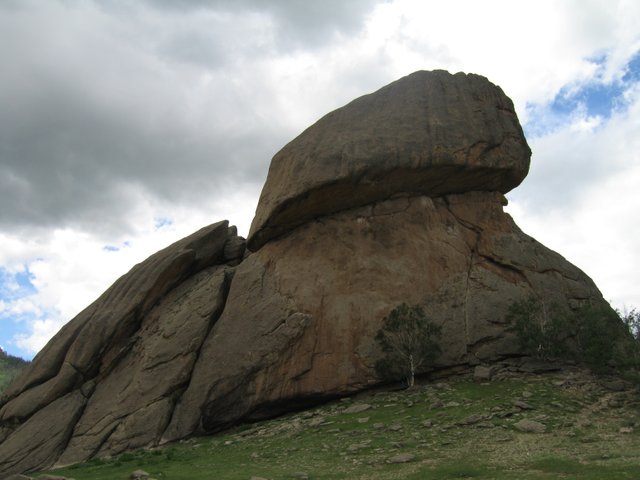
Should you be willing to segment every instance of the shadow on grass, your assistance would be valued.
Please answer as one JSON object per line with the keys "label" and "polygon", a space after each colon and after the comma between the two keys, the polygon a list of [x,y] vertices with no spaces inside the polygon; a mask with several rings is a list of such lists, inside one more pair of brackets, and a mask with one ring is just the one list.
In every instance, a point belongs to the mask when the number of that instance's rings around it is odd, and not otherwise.
{"label": "shadow on grass", "polygon": [[560,457],[549,456],[537,459],[527,466],[532,470],[554,475],[548,478],[572,478],[588,480],[609,480],[636,479],[640,478],[640,465],[627,465],[623,466],[590,463],[588,464],[583,464],[578,461]]}

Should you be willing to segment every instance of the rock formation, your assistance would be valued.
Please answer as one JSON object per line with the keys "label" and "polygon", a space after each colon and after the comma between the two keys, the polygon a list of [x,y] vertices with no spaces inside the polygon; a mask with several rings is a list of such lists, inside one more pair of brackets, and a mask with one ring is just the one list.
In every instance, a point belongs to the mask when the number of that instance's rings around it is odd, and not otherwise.
{"label": "rock formation", "polygon": [[257,419],[369,387],[377,382],[373,367],[377,353],[374,336],[388,312],[402,302],[422,304],[431,319],[443,326],[443,354],[438,360],[440,368],[463,368],[521,354],[504,316],[512,302],[535,294],[570,308],[605,302],[592,280],[562,257],[521,232],[504,210],[506,192],[518,185],[527,174],[530,153],[510,100],[483,76],[434,72],[416,72],[325,116],[286,146],[273,159],[248,240],[251,253],[245,254],[244,241],[226,221],[211,225],[156,254],[134,268],[59,332],[8,390],[0,403],[0,475],[77,462],[218,430],[238,421]]}
{"label": "rock formation", "polygon": [[366,95],[327,115],[306,130],[274,156],[252,225],[248,246],[253,250],[285,231],[319,216],[337,212],[387,199],[398,194],[425,194],[432,197],[471,191],[496,191],[505,193],[520,184],[528,172],[530,153],[511,101],[499,88],[478,75],[450,74],[444,71],[417,72],[391,84],[370,95]]}

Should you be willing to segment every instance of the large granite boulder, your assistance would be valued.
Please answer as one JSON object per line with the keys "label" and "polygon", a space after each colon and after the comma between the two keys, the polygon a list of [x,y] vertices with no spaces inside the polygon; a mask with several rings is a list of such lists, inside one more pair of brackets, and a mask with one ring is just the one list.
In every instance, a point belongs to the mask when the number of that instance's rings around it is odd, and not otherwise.
{"label": "large granite boulder", "polygon": [[266,242],[315,217],[383,200],[400,193],[436,196],[477,190],[507,192],[520,184],[528,172],[530,152],[511,101],[501,89],[479,75],[459,73],[452,75],[444,70],[415,72],[326,115],[279,151],[272,160],[248,239],[250,250],[256,250]]}
{"label": "large granite boulder", "polygon": [[378,382],[373,366],[379,353],[374,337],[386,315],[400,303],[421,304],[431,319],[443,327],[442,348],[438,369],[461,369],[521,354],[505,315],[511,302],[536,295],[571,310],[586,304],[606,304],[593,282],[576,267],[519,230],[504,210],[504,193],[521,182],[528,169],[529,151],[508,97],[481,76],[420,71],[324,117],[275,156],[252,228],[253,253],[245,255],[245,242],[226,221],[211,225],[159,252],[131,270],[57,334],[0,398],[0,476],[67,464],[216,431],[242,420],[255,420],[370,387]]}

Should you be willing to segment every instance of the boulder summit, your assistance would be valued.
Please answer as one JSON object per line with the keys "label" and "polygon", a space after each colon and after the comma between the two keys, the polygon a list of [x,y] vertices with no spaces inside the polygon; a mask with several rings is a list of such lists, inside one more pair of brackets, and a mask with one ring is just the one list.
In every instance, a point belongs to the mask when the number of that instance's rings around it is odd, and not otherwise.
{"label": "boulder summit", "polygon": [[475,191],[493,191],[505,193],[520,184],[528,172],[530,152],[511,101],[500,89],[481,76],[461,73],[453,75],[440,70],[431,72],[420,71],[396,81],[372,94],[361,97],[341,108],[328,114],[306,130],[273,157],[249,236],[249,246],[253,251],[272,238],[313,218],[388,199],[397,194],[437,197],[447,194]]}
{"label": "boulder summit", "polygon": [[379,383],[373,366],[379,353],[374,338],[385,316],[400,303],[421,304],[431,320],[442,326],[442,355],[437,359],[439,369],[464,369],[523,354],[506,318],[509,304],[535,295],[572,310],[587,304],[607,305],[596,286],[581,270],[521,231],[504,211],[505,193],[523,182],[529,167],[530,152],[510,99],[486,78],[470,74],[422,71],[409,75],[326,115],[274,155],[247,242],[225,221],[213,224],[157,253],[128,272],[91,305],[63,327],[5,393],[0,403],[0,476],[68,464],[217,431],[237,422],[264,418],[338,396],[348,395]]}

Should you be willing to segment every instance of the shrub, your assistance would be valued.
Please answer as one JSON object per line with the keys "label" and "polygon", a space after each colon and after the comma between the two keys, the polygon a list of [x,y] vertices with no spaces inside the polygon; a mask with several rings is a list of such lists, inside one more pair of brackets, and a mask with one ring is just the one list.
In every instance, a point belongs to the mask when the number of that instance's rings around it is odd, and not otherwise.
{"label": "shrub", "polygon": [[441,327],[428,320],[421,305],[409,306],[403,303],[392,310],[384,320],[381,328],[375,338],[384,354],[375,364],[376,371],[380,377],[386,380],[403,380],[409,389],[414,385],[415,374],[423,371],[433,364],[441,350],[437,341],[441,334]]}
{"label": "shrub", "polygon": [[629,311],[627,311],[623,314],[617,312],[620,317],[627,328],[631,336],[636,342],[640,342],[640,311],[633,308]]}
{"label": "shrub", "polygon": [[567,318],[555,304],[547,305],[539,299],[532,296],[527,299],[513,303],[509,308],[506,320],[512,324],[523,352],[541,359],[547,359],[557,357],[568,357],[572,355],[567,339],[570,335],[570,326]]}
{"label": "shrub", "polygon": [[511,323],[520,343],[523,352],[544,359],[556,358],[575,359],[596,372],[602,372],[612,367],[623,368],[637,367],[640,363],[640,315],[634,310],[622,317],[608,305],[593,306],[589,305],[574,311],[564,310],[553,304],[547,305],[540,298],[532,297],[515,303],[510,306],[506,320]]}
{"label": "shrub", "polygon": [[628,370],[635,370],[635,372],[629,372],[636,380],[640,378],[640,312],[634,308],[622,314],[618,311],[615,313],[620,317],[625,328],[626,339],[616,349],[616,363]]}
{"label": "shrub", "polygon": [[598,373],[616,365],[616,347],[622,344],[626,339],[623,325],[615,311],[609,307],[593,307],[589,306],[581,309],[574,314],[577,330],[578,360]]}

